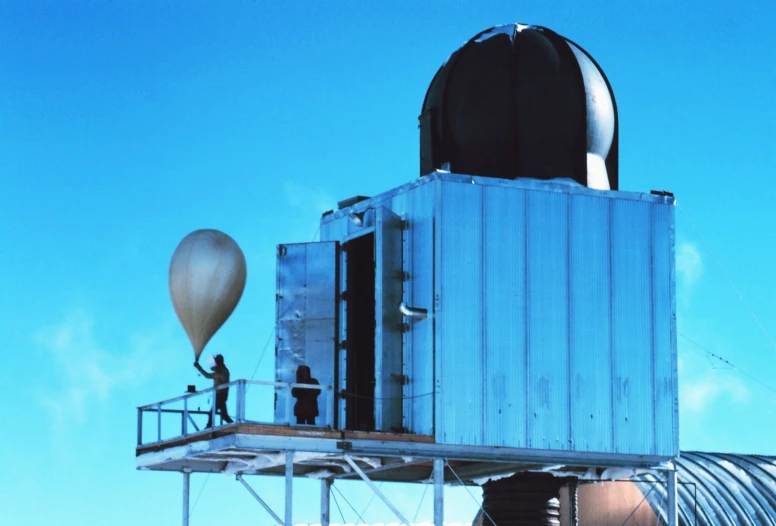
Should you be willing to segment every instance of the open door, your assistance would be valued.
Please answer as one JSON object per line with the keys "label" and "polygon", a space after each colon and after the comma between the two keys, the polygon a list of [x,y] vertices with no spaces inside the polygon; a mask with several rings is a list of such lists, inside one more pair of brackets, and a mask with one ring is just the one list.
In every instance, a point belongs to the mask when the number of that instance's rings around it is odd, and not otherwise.
{"label": "open door", "polygon": [[[317,379],[321,385],[333,385],[335,377],[338,295],[337,275],[338,255],[338,243],[334,242],[279,244],[277,259],[276,326],[276,382],[295,382],[297,368],[301,365],[309,366],[312,377]],[[287,411],[295,402],[287,388],[276,387],[274,421],[279,424],[288,423]],[[318,398],[318,416],[314,419],[317,426],[334,426],[333,401],[326,398],[333,395],[332,391],[322,391]],[[289,421],[296,423],[292,409]]]}
{"label": "open door", "polygon": [[374,407],[375,429],[386,432],[397,431],[402,428],[402,390],[403,384],[402,361],[402,316],[399,308],[402,301],[403,280],[402,219],[384,206],[376,209],[375,220],[375,370]]}

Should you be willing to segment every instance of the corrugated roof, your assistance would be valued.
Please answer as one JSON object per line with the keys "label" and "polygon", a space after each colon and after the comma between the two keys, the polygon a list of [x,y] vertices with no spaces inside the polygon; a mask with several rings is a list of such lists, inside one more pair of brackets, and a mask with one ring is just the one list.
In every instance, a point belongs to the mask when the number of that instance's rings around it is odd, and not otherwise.
{"label": "corrugated roof", "polygon": [[[679,519],[680,525],[717,525],[744,526],[753,525],[776,526],[776,457],[749,455],[691,452],[682,452],[676,463],[677,468]],[[655,484],[656,477],[639,477],[635,481],[653,509],[665,522],[666,484]]]}

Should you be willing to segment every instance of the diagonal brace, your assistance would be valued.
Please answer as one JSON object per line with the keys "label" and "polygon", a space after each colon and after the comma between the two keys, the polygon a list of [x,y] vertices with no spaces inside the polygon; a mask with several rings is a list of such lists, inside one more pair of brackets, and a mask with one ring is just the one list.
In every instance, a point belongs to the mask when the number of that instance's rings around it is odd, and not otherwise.
{"label": "diagonal brace", "polygon": [[358,465],[351,459],[349,455],[346,454],[342,456],[354,470],[370,487],[375,493],[391,510],[403,524],[409,525],[410,523],[388,499],[384,495],[379,489],[368,477]]}
{"label": "diagonal brace", "polygon": [[276,515],[273,511],[257,493],[253,489],[243,478],[241,474],[237,474],[236,479],[244,485],[244,486],[252,495],[273,518],[277,524],[285,524],[285,522]]}

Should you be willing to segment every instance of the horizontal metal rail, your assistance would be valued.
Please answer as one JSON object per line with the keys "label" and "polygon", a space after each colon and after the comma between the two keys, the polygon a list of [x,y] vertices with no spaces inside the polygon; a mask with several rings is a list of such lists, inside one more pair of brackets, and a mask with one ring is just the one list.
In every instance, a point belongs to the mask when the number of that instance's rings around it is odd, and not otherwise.
{"label": "horizontal metal rail", "polygon": [[285,382],[277,382],[253,380],[236,380],[227,384],[223,384],[218,386],[204,389],[189,393],[173,398],[168,399],[139,407],[138,409],[155,409],[160,404],[165,405],[197,396],[210,393],[219,390],[237,386],[241,383],[248,385],[260,385],[278,387],[314,389],[324,391],[333,391],[332,386],[293,383]]}
{"label": "horizontal metal rail", "polygon": [[[327,397],[323,418],[324,425],[318,427],[330,427],[333,417],[333,407],[334,391],[332,386],[324,385],[239,379],[225,384],[196,391],[158,402],[138,407],[137,445],[141,446],[185,437],[190,434],[189,425],[193,426],[195,433],[200,432],[200,428],[194,420],[193,415],[209,415],[211,426],[216,427],[217,408],[214,396],[209,410],[189,409],[189,405],[194,399],[209,395],[217,391],[234,388],[236,392],[236,404],[235,423],[253,423],[262,424],[306,427],[306,424],[291,423],[292,409],[290,390],[295,389],[307,389],[325,392]],[[249,385],[258,385],[279,388],[287,392],[285,411],[285,421],[279,424],[275,421],[265,422],[246,418],[246,393]],[[175,414],[180,415],[180,434],[174,434],[163,439],[162,426],[162,416],[166,414]],[[156,431],[154,440],[144,440],[144,415],[149,413],[155,414]],[[174,404],[182,404],[183,407],[169,407]],[[221,424],[225,415],[221,414]]]}

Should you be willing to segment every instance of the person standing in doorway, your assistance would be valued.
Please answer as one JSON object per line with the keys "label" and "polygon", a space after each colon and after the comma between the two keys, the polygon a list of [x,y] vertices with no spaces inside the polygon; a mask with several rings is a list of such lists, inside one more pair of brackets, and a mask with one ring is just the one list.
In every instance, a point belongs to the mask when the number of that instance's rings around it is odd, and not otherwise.
{"label": "person standing in doorway", "polygon": [[[197,361],[193,364],[205,378],[213,379],[213,388],[218,388],[219,386],[228,384],[230,380],[230,373],[224,362],[223,355],[219,354],[214,357],[215,364],[211,369],[213,373],[207,373]],[[220,414],[223,421],[227,423],[232,423],[233,421],[229,416],[226,404],[228,397],[228,387],[215,390],[215,413]],[[209,414],[208,421],[206,428],[212,427],[213,410]]]}
{"label": "person standing in doorway", "polygon": [[[297,387],[292,389],[291,393],[293,397],[298,398],[294,408],[294,415],[297,420],[297,424],[315,425],[315,419],[319,415],[317,399],[320,393],[320,388],[307,388]],[[309,367],[305,365],[301,365],[297,368],[296,377],[296,384],[302,384],[319,385],[319,381],[311,376],[311,372]]]}

